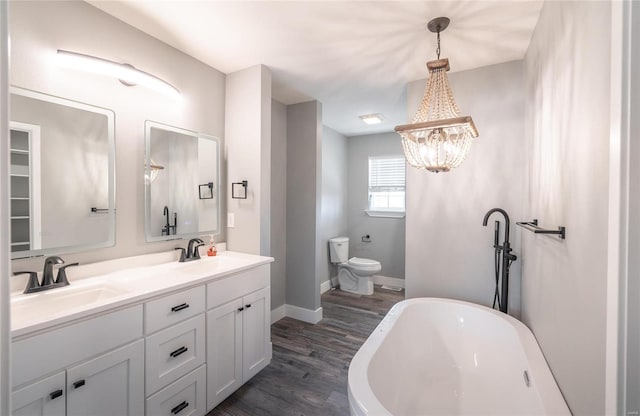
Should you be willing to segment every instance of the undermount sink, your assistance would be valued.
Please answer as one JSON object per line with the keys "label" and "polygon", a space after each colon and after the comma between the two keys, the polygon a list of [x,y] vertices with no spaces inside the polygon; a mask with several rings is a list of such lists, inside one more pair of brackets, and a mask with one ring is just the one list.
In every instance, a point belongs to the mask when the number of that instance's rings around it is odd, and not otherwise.
{"label": "undermount sink", "polygon": [[93,284],[89,286],[69,286],[62,288],[58,288],[33,294],[20,295],[12,297],[11,302],[12,321],[18,320],[22,321],[42,318],[43,316],[50,317],[69,310],[102,302],[124,294],[129,291],[125,288],[103,283],[101,284]]}

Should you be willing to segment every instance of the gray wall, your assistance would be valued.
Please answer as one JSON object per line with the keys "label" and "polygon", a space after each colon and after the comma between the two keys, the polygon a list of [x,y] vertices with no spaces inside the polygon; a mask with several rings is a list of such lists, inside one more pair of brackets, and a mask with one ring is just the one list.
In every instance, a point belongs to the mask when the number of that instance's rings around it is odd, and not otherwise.
{"label": "gray wall", "polygon": [[287,173],[287,136],[286,132],[287,116],[286,106],[272,99],[271,150],[271,255],[275,259],[271,266],[271,308],[275,309],[285,304],[286,276],[286,264],[287,260],[286,251],[286,216],[287,212],[286,199]]}
{"label": "gray wall", "polygon": [[321,105],[317,100],[303,103],[287,106],[287,176],[286,195],[287,207],[286,246],[287,250],[286,283],[286,303],[307,309],[315,310],[320,307],[319,279],[315,275],[321,260],[318,235],[321,194],[321,168],[322,110]]}
{"label": "gray wall", "polygon": [[[62,255],[66,261],[86,263],[121,257],[172,250],[176,242],[145,243],[144,231],[144,121],[151,120],[220,137],[224,137],[224,111],[225,75],[218,71],[159,41],[84,2],[45,1],[41,2],[12,2],[10,19],[11,41],[11,81],[14,85],[110,109],[116,113],[116,243],[114,247],[80,253]],[[55,64],[55,52],[59,48],[127,63],[164,79],[177,87],[182,92],[182,100],[176,101],[142,87],[126,87],[112,78],[59,67]],[[12,261],[13,270],[24,268],[40,270],[42,259]],[[215,240],[226,241],[225,226]],[[226,214],[226,201],[222,200],[223,219]],[[222,164],[222,172],[226,172],[226,165]],[[221,196],[226,194],[226,188],[221,190]],[[224,173],[221,184],[226,184]]]}
{"label": "gray wall", "polygon": [[[379,274],[383,276],[404,279],[405,275],[405,218],[392,218],[370,217],[365,212],[368,207],[368,157],[376,156],[404,155],[400,136],[394,132],[352,137],[348,138],[348,236],[350,240],[350,256],[360,257],[373,259],[381,262],[382,269]],[[367,243],[362,243],[362,236],[369,234],[373,242]]]}
{"label": "gray wall", "polygon": [[225,135],[227,146],[228,177],[230,182],[248,181],[247,199],[231,199],[232,187],[228,186],[228,212],[235,215],[235,226],[227,230],[228,238],[228,249],[253,254],[270,255],[270,186],[271,136],[271,72],[266,66],[257,65],[227,75],[225,93]]}
{"label": "gray wall", "polygon": [[[407,167],[406,268],[406,294],[408,298],[426,296],[453,298],[491,306],[495,285],[493,254],[493,222],[498,216],[492,217],[488,227],[481,226],[484,215],[490,208],[501,207],[511,216],[511,243],[516,255],[520,255],[519,233],[514,223],[523,219],[523,208],[525,169],[524,144],[524,98],[522,61],[517,61],[449,74],[452,90],[463,115],[472,116],[481,136],[475,140],[468,156],[461,166],[449,172],[437,174]],[[511,266],[509,313],[518,316],[520,309],[520,274],[522,257]],[[412,117],[423,96],[425,81],[418,81],[408,85],[408,99],[409,117]]]}
{"label": "gray wall", "polygon": [[566,241],[527,234],[523,237],[523,320],[534,332],[555,377],[574,415],[604,414],[605,384],[605,343],[608,210],[609,104],[609,82],[610,18],[611,4],[607,2],[545,2],[525,59],[527,104],[526,142],[528,177],[524,218],[538,218],[545,227],[567,226]]}
{"label": "gray wall", "polygon": [[[630,2],[625,6],[631,9],[632,18],[628,29],[631,39],[630,56],[626,62],[630,63],[628,68],[629,86],[629,104],[625,115],[629,120],[628,144],[630,149],[628,162],[629,182],[628,235],[629,241],[627,259],[628,263],[626,292],[627,298],[621,303],[626,303],[626,337],[622,342],[626,350],[626,364],[624,377],[620,386],[622,391],[626,394],[626,408],[623,414],[631,414],[640,410],[640,306],[637,301],[640,297],[640,257],[636,253],[640,253],[640,143],[637,139],[640,135],[640,102],[640,78],[636,75],[640,73],[640,2]],[[622,234],[624,239],[624,229]]]}
{"label": "gray wall", "polygon": [[319,237],[320,259],[317,273],[320,283],[324,282],[331,278],[336,277],[337,268],[330,263],[328,240],[334,237],[347,235],[347,191],[348,187],[347,156],[347,138],[329,127],[323,125],[322,142],[322,173],[320,231]]}

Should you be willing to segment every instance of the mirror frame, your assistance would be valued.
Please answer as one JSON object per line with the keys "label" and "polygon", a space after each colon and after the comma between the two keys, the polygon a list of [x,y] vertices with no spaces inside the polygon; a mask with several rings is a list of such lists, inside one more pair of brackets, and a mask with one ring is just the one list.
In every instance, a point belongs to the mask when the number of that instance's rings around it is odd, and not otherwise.
{"label": "mirror frame", "polygon": [[[149,120],[145,120],[145,156],[144,175],[145,203],[144,208],[145,238],[146,242],[153,242],[177,240],[199,237],[206,235],[220,235],[221,231],[221,203],[220,196],[221,174],[221,153],[220,139],[214,136],[185,129]],[[214,141],[217,147],[217,160],[216,173],[218,182],[215,187],[214,197],[217,202],[217,230],[208,230],[174,235],[158,236],[153,236],[150,232],[151,228],[150,207],[151,202],[150,187],[146,180],[151,174],[151,128],[161,129],[168,131],[184,135],[193,136],[198,139],[203,138]]]}
{"label": "mirror frame", "polygon": [[[17,259],[73,253],[115,246],[116,218],[115,214],[116,208],[116,195],[115,190],[116,186],[115,159],[116,155],[115,144],[115,114],[113,110],[108,109],[60,97],[11,85],[9,93],[61,105],[99,114],[106,116],[107,120],[108,169],[107,176],[109,181],[108,192],[108,211],[104,215],[108,216],[109,229],[108,230],[108,237],[106,241],[89,244],[84,244],[14,252],[11,253],[11,260]],[[11,122],[11,106],[9,102],[9,119]],[[10,169],[10,165],[6,168]]]}

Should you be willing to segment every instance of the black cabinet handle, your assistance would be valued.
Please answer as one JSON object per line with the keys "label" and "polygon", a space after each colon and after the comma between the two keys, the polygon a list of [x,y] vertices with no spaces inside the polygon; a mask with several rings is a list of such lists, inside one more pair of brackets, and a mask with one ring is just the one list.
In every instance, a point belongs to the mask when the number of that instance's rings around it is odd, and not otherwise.
{"label": "black cabinet handle", "polygon": [[184,401],[178,405],[172,409],[171,408],[171,413],[173,414],[177,414],[189,406],[189,403],[186,401]]}
{"label": "black cabinet handle", "polygon": [[76,389],[77,389],[85,385],[85,380],[83,379],[81,380],[79,380],[73,383],[73,387]]}
{"label": "black cabinet handle", "polygon": [[171,310],[173,312],[177,312],[184,309],[189,308],[189,304],[187,303],[182,303],[182,304],[172,307]]}
{"label": "black cabinet handle", "polygon": [[170,353],[170,356],[173,358],[177,357],[185,352],[189,351],[188,350],[188,348],[184,346],[183,346],[178,349]]}
{"label": "black cabinet handle", "polygon": [[240,312],[244,310],[244,307],[239,307],[241,308],[238,308],[239,313]]}
{"label": "black cabinet handle", "polygon": [[250,304],[245,305],[246,308],[249,308],[253,305]]}
{"label": "black cabinet handle", "polygon": [[50,393],[50,399],[53,400],[63,395],[63,390],[60,389]]}

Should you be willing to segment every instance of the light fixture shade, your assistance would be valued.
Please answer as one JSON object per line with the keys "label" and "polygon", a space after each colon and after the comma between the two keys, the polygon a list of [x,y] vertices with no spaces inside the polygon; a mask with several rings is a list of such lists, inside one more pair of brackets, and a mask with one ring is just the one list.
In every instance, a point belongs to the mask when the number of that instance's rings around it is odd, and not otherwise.
{"label": "light fixture shade", "polygon": [[415,168],[425,169],[434,172],[446,172],[460,165],[464,160],[470,149],[473,138],[478,137],[478,132],[471,117],[467,116],[461,116],[451,90],[446,72],[450,69],[448,58],[428,62],[427,66],[430,73],[422,102],[411,124],[396,126],[395,131],[401,136],[405,155],[408,163]]}
{"label": "light fixture shade", "polygon": [[149,88],[175,99],[179,99],[180,95],[179,90],[167,82],[153,75],[135,68],[131,65],[123,64],[92,56],[63,50],[57,50],[57,61],[58,65],[63,67],[82,70],[116,78],[128,86],[139,85]]}

